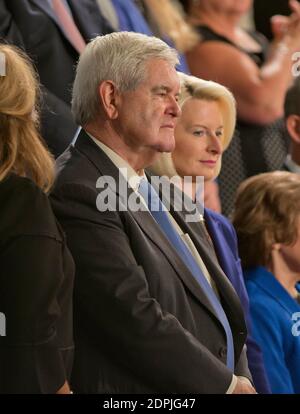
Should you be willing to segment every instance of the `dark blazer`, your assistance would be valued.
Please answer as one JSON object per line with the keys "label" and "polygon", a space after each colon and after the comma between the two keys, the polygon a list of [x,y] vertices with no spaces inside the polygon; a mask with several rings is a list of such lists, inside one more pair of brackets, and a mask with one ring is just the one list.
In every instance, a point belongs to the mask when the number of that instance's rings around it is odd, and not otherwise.
{"label": "dark blazer", "polygon": [[12,174],[0,182],[0,312],[6,316],[6,336],[0,336],[0,393],[55,393],[70,377],[73,356],[72,295],[74,271],[74,263],[65,243],[64,235],[57,224],[47,197],[31,180]]}
{"label": "dark blazer", "polygon": [[[37,69],[43,88],[44,101],[43,106],[42,121],[43,135],[52,152],[56,155],[61,154],[71,141],[77,128],[73,120],[70,109],[71,95],[71,89],[75,74],[75,66],[79,56],[60,25],[51,7],[49,0],[0,0],[0,37],[11,43],[24,49],[31,57]],[[73,15],[76,25],[86,41],[91,39],[100,34],[105,34],[113,31],[109,24],[101,15],[95,0],[67,0]]]}
{"label": "dark blazer", "polygon": [[254,337],[262,349],[267,372],[273,393],[300,393],[300,325],[299,321],[300,313],[300,304],[294,299],[289,294],[271,273],[267,271],[264,267],[260,266],[245,270],[246,284],[250,300],[250,310],[253,323],[253,333]]}
{"label": "dark blazer", "polygon": [[213,242],[220,266],[234,287],[241,301],[247,323],[248,331],[248,335],[246,343],[249,368],[252,375],[253,381],[257,392],[265,394],[271,392],[270,387],[265,370],[262,353],[259,347],[251,335],[251,323],[249,311],[249,300],[244,281],[243,273],[241,265],[241,261],[238,255],[238,249],[236,233],[231,223],[223,216],[208,209],[205,209],[204,216],[208,232]]}
{"label": "dark blazer", "polygon": [[[226,366],[226,338],[223,328],[201,288],[168,241],[148,211],[97,211],[96,204],[100,191],[95,187],[99,177],[110,176],[118,183],[124,181],[115,166],[82,129],[76,142],[57,161],[58,174],[57,181],[51,197],[52,206],[68,237],[68,243],[76,263],[74,318],[76,351],[72,381],[73,389],[78,392],[131,393],[170,392],[175,393],[226,393],[233,375]],[[236,363],[235,374],[250,377],[243,348],[247,333],[242,309],[236,293],[226,278],[220,274],[206,246],[199,237],[197,223],[186,224],[182,212],[173,212],[175,219],[190,236],[199,250],[221,293],[222,302],[231,325],[234,340]],[[127,200],[111,183],[112,194],[122,208]]]}

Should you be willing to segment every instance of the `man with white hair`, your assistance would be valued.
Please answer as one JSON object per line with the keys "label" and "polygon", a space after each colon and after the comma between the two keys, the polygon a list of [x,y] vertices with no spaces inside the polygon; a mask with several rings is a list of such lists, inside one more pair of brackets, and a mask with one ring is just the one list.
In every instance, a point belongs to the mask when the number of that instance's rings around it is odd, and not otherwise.
{"label": "man with white hair", "polygon": [[[246,330],[241,307],[235,292],[225,276],[220,273],[205,239],[197,235],[198,223],[191,227],[185,222],[183,212],[166,211],[144,172],[145,168],[153,163],[159,153],[172,151],[174,147],[174,127],[180,111],[177,101],[179,90],[179,80],[175,68],[178,61],[176,52],[159,39],[135,33],[121,32],[96,38],[87,47],[80,58],[73,90],[72,108],[76,120],[83,128],[76,142],[58,159],[58,177],[51,197],[54,210],[66,233],[68,243],[76,264],[74,317],[76,349],[72,383],[75,392],[88,393],[223,393],[230,392],[255,393],[249,381],[239,377],[250,377],[244,350]],[[181,237],[183,232],[189,237],[189,243]]]}

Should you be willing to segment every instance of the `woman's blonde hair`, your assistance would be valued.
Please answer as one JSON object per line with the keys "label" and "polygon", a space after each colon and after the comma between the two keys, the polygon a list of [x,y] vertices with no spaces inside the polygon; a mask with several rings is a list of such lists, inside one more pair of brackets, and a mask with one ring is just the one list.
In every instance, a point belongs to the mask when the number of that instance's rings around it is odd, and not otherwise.
{"label": "woman's blonde hair", "polygon": [[[225,151],[233,138],[236,122],[236,103],[232,93],[224,86],[212,81],[203,80],[193,76],[178,72],[180,80],[180,92],[178,100],[181,109],[187,100],[192,98],[201,100],[218,102],[223,116],[224,124],[224,130],[222,146]],[[162,153],[151,168],[154,173],[160,175],[166,175],[170,177],[177,175],[175,167],[170,153]],[[219,173],[221,168],[221,158],[220,156],[219,167],[216,173],[216,177]]]}
{"label": "woman's blonde hair", "polygon": [[174,43],[176,49],[182,53],[189,51],[198,43],[200,38],[198,34],[190,24],[186,21],[180,5],[177,1],[171,0],[145,0],[145,3],[156,22],[158,26],[162,36],[168,36]]}
{"label": "woman's blonde hair", "polygon": [[218,102],[222,112],[224,123],[223,146],[223,150],[226,150],[230,143],[234,133],[236,122],[236,102],[232,93],[224,86],[218,83],[201,79],[184,73],[178,73],[180,78],[181,88],[179,98],[179,105],[182,107],[187,99],[193,98],[201,100]]}
{"label": "woman's blonde hair", "polygon": [[284,171],[275,171],[254,176],[242,182],[238,189],[235,204],[235,208],[233,216],[233,223],[237,232],[238,237],[239,251],[243,266],[247,268],[254,266],[269,266],[271,263],[271,256],[272,246],[276,243],[282,243],[288,245],[293,244],[296,240],[298,236],[298,230],[297,221],[300,215],[300,175]]}
{"label": "woman's blonde hair", "polygon": [[36,108],[36,102],[39,92],[39,85],[36,74],[27,56],[20,50],[13,46],[4,44],[0,44],[0,49],[1,61],[5,68],[0,77],[0,182],[10,173],[14,173],[21,176],[25,176],[31,179],[44,191],[49,191],[54,179],[54,161],[50,153],[45,147],[41,141],[38,131],[38,116]]}

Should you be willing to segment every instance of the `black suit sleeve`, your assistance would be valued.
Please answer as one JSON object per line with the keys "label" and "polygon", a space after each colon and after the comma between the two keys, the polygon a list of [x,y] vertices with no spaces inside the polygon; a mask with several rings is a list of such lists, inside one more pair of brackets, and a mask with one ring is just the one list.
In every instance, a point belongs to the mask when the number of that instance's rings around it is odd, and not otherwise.
{"label": "black suit sleeve", "polygon": [[74,121],[69,104],[68,105],[62,100],[52,93],[46,88],[42,86],[41,119],[41,134],[48,147],[56,159],[65,150],[73,139],[78,127]]}
{"label": "black suit sleeve", "polygon": [[183,393],[189,392],[200,393],[225,393],[231,383],[232,375],[225,365],[210,353],[192,334],[185,330],[176,317],[163,309],[159,302],[151,295],[144,269],[135,261],[126,231],[118,213],[112,212],[99,213],[95,207],[95,193],[86,187],[70,184],[57,189],[51,197],[55,213],[60,220],[67,234],[68,244],[76,263],[75,302],[80,309],[82,321],[90,335],[88,341],[101,347],[118,364],[133,374],[152,389],[162,392]]}
{"label": "black suit sleeve", "polygon": [[70,374],[73,350],[72,333],[72,309],[73,263],[65,247],[63,235],[57,227],[47,196],[28,179],[11,175],[1,182],[0,197],[1,214],[0,259],[0,310],[6,317],[6,336],[0,336],[0,393],[55,393],[64,383]]}
{"label": "black suit sleeve", "polygon": [[60,242],[50,237],[20,236],[9,243],[7,247],[1,253],[1,308],[6,318],[6,336],[0,338],[0,391],[6,393],[55,393],[66,381],[66,375],[63,358],[57,342],[57,330],[56,323],[60,315],[61,310],[57,298],[62,275],[61,246]]}

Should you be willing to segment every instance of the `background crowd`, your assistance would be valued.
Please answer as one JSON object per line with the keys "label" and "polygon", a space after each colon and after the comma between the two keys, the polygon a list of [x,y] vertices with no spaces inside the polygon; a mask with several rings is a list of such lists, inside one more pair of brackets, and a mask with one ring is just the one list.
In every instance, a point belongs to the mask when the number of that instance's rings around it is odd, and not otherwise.
{"label": "background crowd", "polygon": [[[6,318],[6,334],[0,337],[0,393],[182,393],[300,393],[300,306],[300,83],[297,70],[297,54],[300,50],[300,6],[299,1],[199,0],[0,0],[0,311]],[[151,177],[158,176],[172,188],[166,201],[162,188],[152,184]],[[102,209],[98,202],[108,196],[118,201],[116,211]],[[141,203],[139,212],[124,207],[133,196]],[[111,177],[117,185],[101,188],[98,177]],[[178,199],[187,201],[181,212],[176,209]],[[127,199],[117,188],[128,187]],[[191,177],[190,186],[184,185],[186,176]],[[186,219],[192,210],[196,221]],[[198,186],[198,177],[203,177],[204,186]],[[247,17],[250,28],[240,23]]]}

